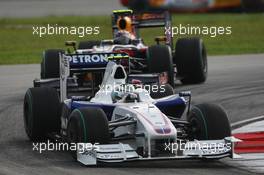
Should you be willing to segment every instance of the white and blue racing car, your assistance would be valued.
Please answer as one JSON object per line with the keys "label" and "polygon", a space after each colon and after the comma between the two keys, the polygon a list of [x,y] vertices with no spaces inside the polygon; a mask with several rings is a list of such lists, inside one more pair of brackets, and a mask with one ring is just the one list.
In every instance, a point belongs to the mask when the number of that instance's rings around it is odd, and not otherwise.
{"label": "white and blue racing car", "polygon": [[[49,138],[55,138],[70,144],[82,144],[82,147],[78,147],[73,153],[73,157],[84,165],[95,165],[100,162],[121,162],[137,160],[162,160],[185,159],[218,159],[226,157],[234,158],[237,156],[234,152],[234,143],[239,141],[231,136],[231,131],[226,112],[219,106],[212,104],[201,104],[190,107],[191,97],[190,92],[182,92],[178,94],[173,94],[169,85],[165,85],[159,84],[157,95],[160,98],[152,99],[146,88],[135,78],[128,84],[128,76],[120,61],[126,57],[114,57],[110,58],[105,71],[103,80],[99,90],[92,96],[70,96],[67,92],[67,78],[70,74],[70,66],[68,56],[62,53],[60,56],[60,81],[59,96],[56,89],[47,87],[37,87],[28,89],[25,96],[24,103],[24,119],[26,132],[31,141],[35,142],[45,140]],[[93,145],[87,148],[86,144]],[[165,93],[161,94],[162,88]]]}

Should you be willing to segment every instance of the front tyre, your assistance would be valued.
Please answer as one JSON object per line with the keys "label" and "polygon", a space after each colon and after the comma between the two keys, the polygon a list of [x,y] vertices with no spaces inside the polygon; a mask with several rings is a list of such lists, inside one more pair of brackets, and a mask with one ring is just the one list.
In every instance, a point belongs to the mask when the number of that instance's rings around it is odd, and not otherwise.
{"label": "front tyre", "polygon": [[[89,143],[93,144],[97,143],[102,144],[106,144],[108,143],[110,138],[108,120],[103,110],[99,108],[87,107],[88,108],[83,108],[75,109],[71,114],[69,118],[69,120],[67,128],[67,134],[68,142],[77,144],[78,143]],[[72,154],[73,158],[76,159],[76,151],[73,151]]]}
{"label": "front tyre", "polygon": [[226,112],[219,106],[214,104],[198,104],[200,105],[193,106],[191,110],[189,116],[188,114],[187,119],[191,126],[190,125],[191,133],[193,139],[202,140],[216,140],[231,136],[231,131],[230,126]]}

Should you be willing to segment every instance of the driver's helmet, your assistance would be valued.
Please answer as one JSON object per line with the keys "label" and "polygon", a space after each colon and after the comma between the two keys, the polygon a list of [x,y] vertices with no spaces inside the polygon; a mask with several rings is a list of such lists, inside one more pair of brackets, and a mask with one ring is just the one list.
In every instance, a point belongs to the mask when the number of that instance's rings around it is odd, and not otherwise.
{"label": "driver's helmet", "polygon": [[115,103],[123,98],[124,94],[125,94],[125,90],[124,89],[123,90],[121,86],[116,86],[118,87],[114,87],[116,88],[112,91],[111,96],[113,102]]}
{"label": "driver's helmet", "polygon": [[126,96],[124,100],[124,102],[128,103],[135,102],[139,102],[139,97],[137,93],[131,92],[129,92],[125,94]]}
{"label": "driver's helmet", "polygon": [[117,21],[117,26],[119,30],[124,30],[130,32],[132,32],[132,22],[131,18],[127,16],[122,16],[124,17],[119,17]]}
{"label": "driver's helmet", "polygon": [[113,102],[115,103],[121,100],[126,96],[125,101],[132,101],[134,102],[138,97],[138,96],[135,92],[134,94],[135,88],[133,85],[129,85],[125,84],[123,85],[122,85],[115,87],[116,88],[112,91],[111,96]]}
{"label": "driver's helmet", "polygon": [[124,94],[124,92],[116,91],[112,91],[111,96],[113,102],[115,103],[123,98]]}
{"label": "driver's helmet", "polygon": [[114,37],[114,43],[117,44],[125,45],[127,44],[131,44],[131,41],[135,39],[135,37],[132,33],[132,22],[130,17],[124,16],[126,17],[120,17],[117,21],[117,25],[119,30],[116,33]]}

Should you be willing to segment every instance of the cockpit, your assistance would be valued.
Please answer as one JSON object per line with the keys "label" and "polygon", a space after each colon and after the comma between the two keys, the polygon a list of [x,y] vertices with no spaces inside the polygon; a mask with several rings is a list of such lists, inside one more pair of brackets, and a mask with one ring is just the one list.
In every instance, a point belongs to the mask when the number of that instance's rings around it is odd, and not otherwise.
{"label": "cockpit", "polygon": [[116,102],[123,103],[129,103],[140,102],[139,92],[135,92],[135,89],[133,85],[129,85],[125,84],[117,87],[112,91],[111,96],[113,103],[118,103]]}

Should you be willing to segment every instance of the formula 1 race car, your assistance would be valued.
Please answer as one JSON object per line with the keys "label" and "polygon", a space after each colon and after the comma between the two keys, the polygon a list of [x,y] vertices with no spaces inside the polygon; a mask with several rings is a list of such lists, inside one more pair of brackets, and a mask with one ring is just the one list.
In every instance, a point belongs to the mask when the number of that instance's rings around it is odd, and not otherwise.
{"label": "formula 1 race car", "polygon": [[[73,64],[69,63],[68,55],[60,54],[60,100],[55,88],[37,87],[28,89],[25,95],[24,102],[24,120],[26,133],[32,142],[44,141],[48,138],[65,141],[69,144],[81,144],[82,146],[72,150],[74,158],[85,165],[94,165],[100,162],[122,162],[136,160],[162,160],[185,159],[218,159],[226,157],[234,158],[237,156],[234,152],[233,146],[238,140],[231,136],[231,131],[227,116],[224,110],[219,106],[212,104],[201,104],[190,107],[191,100],[191,96],[190,92],[182,92],[175,94],[168,90],[171,85],[164,85],[164,91],[167,91],[167,96],[156,99],[151,98],[146,88],[141,85],[139,81],[133,80],[132,84],[128,84],[129,75],[126,74],[125,68],[120,62],[128,57],[113,56],[109,58],[103,80],[99,90],[93,97],[83,96],[69,96],[67,93],[67,78],[70,74]],[[183,120],[186,114],[188,120]],[[89,148],[83,145],[89,144]]]}
{"label": "formula 1 race car", "polygon": [[[131,59],[129,67],[129,74],[162,73],[166,73],[170,85],[174,87],[176,78],[178,79],[183,83],[202,83],[206,81],[207,75],[207,56],[205,47],[202,40],[198,38],[187,38],[179,39],[174,50],[171,26],[171,17],[169,12],[148,13],[140,14],[135,14],[130,10],[120,10],[118,11],[114,11],[112,18],[113,35],[114,39],[110,40],[94,41],[84,41],[80,42],[77,49],[76,42],[70,41],[66,42],[66,45],[75,48],[71,53],[77,54],[81,54],[81,56],[77,56],[69,57],[69,61],[75,65],[75,68],[79,68],[79,66],[82,62],[86,62],[86,72],[79,73],[74,72],[69,78],[76,79],[75,84],[78,87],[82,87],[89,84],[88,80],[95,80],[95,86],[100,85],[103,77],[103,73],[108,62],[107,57],[115,55],[128,55]],[[43,59],[41,63],[41,76],[40,80],[35,80],[33,84],[37,87],[50,84],[50,79],[57,79],[57,87],[59,84],[59,72],[58,68],[59,62],[59,53],[66,53],[62,50],[46,50],[43,55]],[[152,27],[162,27],[164,32],[162,35],[155,38],[157,44],[152,46],[146,46],[140,36],[139,29]],[[73,88],[74,83],[71,83]]]}
{"label": "formula 1 race car", "polygon": [[120,0],[120,3],[124,6],[128,7],[136,11],[140,11],[161,10],[169,10],[175,12],[198,12],[219,11],[253,11],[263,11],[264,9],[264,1],[262,0]]}

